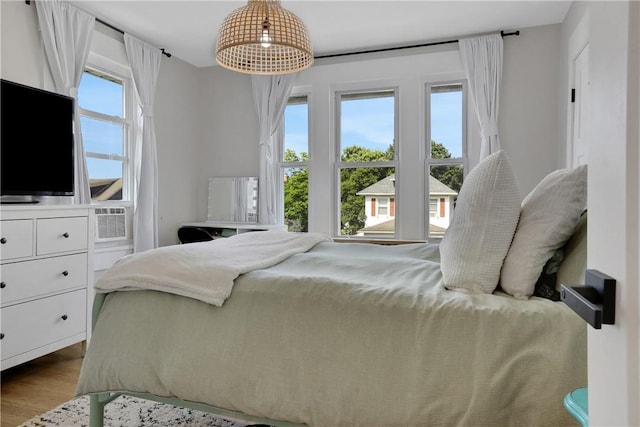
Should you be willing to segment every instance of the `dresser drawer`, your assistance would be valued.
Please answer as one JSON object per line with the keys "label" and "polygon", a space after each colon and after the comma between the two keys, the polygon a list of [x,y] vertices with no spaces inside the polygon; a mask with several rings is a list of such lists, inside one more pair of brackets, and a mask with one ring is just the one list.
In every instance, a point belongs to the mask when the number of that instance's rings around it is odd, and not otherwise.
{"label": "dresser drawer", "polygon": [[37,220],[36,247],[37,255],[44,255],[53,253],[87,249],[87,225],[88,221],[87,217],[69,217],[67,218],[50,218]]}
{"label": "dresser drawer", "polygon": [[8,220],[0,221],[0,259],[4,260],[23,257],[28,257],[33,255],[33,221],[29,219],[23,220]]}
{"label": "dresser drawer", "polygon": [[87,285],[87,253],[64,256],[4,264],[1,268],[1,277],[0,292],[2,307],[17,301],[80,287]]}
{"label": "dresser drawer", "polygon": [[2,360],[6,359],[66,338],[86,332],[86,290],[78,290],[1,309],[2,345]]}

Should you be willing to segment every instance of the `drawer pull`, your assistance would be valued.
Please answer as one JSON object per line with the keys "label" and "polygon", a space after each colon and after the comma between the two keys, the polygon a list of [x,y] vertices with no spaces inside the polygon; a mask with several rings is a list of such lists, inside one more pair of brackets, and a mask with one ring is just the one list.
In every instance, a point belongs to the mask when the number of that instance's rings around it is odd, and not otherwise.
{"label": "drawer pull", "polygon": [[4,289],[6,287],[6,283],[3,281],[4,282],[0,282],[0,289]]}
{"label": "drawer pull", "polygon": [[66,270],[62,272],[62,275],[66,277],[67,276],[69,275],[69,272]]}
{"label": "drawer pull", "polygon": [[67,320],[68,319],[68,315],[65,314],[61,316],[62,321],[63,320]]}
{"label": "drawer pull", "polygon": [[69,236],[70,236],[68,232],[64,232],[62,236],[65,238],[69,238]]}
{"label": "drawer pull", "polygon": [[7,239],[3,237],[1,239],[0,237],[0,242],[1,244],[5,244],[7,243]]}
{"label": "drawer pull", "polygon": [[0,340],[4,338],[4,334],[2,333],[0,333]]}

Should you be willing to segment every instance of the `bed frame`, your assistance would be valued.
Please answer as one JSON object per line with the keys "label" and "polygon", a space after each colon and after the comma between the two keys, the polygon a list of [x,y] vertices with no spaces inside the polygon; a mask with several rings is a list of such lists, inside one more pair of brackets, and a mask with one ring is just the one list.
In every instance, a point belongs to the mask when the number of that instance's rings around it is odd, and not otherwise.
{"label": "bed frame", "polygon": [[[148,393],[144,393],[124,391],[97,393],[90,395],[90,427],[104,427],[104,410],[106,405],[121,395],[125,395],[157,402],[205,412],[222,417],[229,420],[276,427],[303,427],[306,425],[274,420],[251,416],[240,412],[228,410],[201,403],[182,400],[178,398],[171,398],[158,396]],[[97,293],[94,299],[92,313],[92,325],[95,326],[107,294],[101,293]]]}

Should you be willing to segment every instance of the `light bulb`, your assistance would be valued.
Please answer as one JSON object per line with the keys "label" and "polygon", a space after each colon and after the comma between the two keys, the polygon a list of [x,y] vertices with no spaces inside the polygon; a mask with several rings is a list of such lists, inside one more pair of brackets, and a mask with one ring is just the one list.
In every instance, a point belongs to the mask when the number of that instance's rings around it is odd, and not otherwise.
{"label": "light bulb", "polygon": [[261,46],[265,48],[269,48],[271,45],[272,39],[269,34],[267,29],[263,29],[262,35],[260,38]]}
{"label": "light bulb", "polygon": [[271,46],[271,42],[273,41],[270,35],[269,34],[269,30],[270,24],[267,17],[263,20],[262,25],[262,35],[259,39],[263,48],[268,48]]}

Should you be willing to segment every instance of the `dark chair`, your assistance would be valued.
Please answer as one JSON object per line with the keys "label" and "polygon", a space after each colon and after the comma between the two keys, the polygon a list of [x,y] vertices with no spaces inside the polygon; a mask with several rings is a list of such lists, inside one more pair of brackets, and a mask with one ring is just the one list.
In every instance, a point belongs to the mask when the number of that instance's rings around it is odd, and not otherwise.
{"label": "dark chair", "polygon": [[188,243],[210,241],[214,239],[213,235],[209,231],[204,228],[198,227],[184,226],[179,228],[178,233],[178,238],[180,243],[184,244]]}

